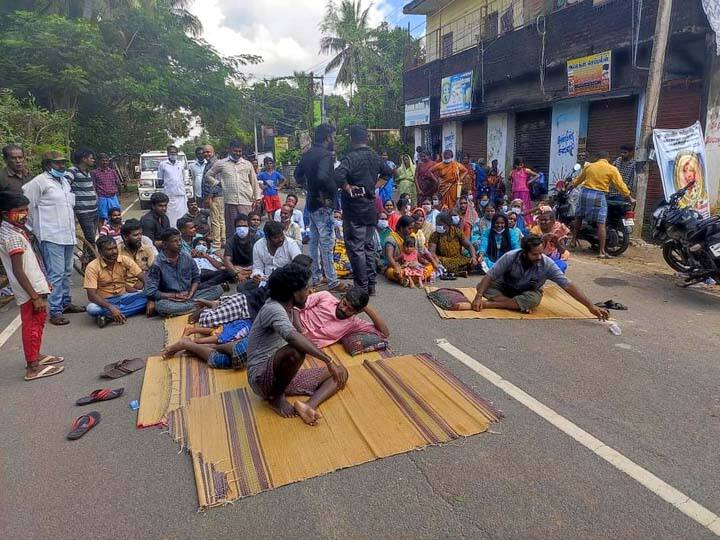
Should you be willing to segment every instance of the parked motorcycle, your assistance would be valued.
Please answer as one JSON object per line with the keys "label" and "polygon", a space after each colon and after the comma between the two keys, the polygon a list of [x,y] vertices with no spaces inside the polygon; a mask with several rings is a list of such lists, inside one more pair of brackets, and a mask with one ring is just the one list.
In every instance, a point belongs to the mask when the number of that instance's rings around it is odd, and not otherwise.
{"label": "parked motorcycle", "polygon": [[[631,233],[635,224],[634,220],[635,214],[631,203],[620,197],[608,197],[608,213],[606,223],[606,252],[611,256],[617,257],[626,251],[629,246]],[[581,169],[580,165],[576,164],[573,171],[564,181],[560,181],[556,183],[555,211],[558,219],[572,230],[574,229],[575,216],[574,207],[570,199],[570,188],[573,178]],[[593,249],[599,249],[599,240],[597,234],[597,224],[583,221],[583,225],[577,236],[578,240],[583,240],[589,242]]]}
{"label": "parked motorcycle", "polygon": [[662,201],[653,213],[653,239],[662,241],[663,258],[670,267],[686,276],[683,286],[692,285],[712,278],[720,282],[720,217],[716,216],[705,218],[694,209],[680,206],[680,202],[688,190],[692,189],[694,181],[672,195],[669,201]]}

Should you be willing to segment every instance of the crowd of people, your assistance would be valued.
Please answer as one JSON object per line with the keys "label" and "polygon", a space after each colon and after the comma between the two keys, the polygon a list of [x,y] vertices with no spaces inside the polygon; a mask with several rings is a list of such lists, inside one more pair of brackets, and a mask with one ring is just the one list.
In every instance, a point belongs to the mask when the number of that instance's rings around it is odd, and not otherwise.
{"label": "crowd of people", "polygon": [[[227,158],[217,159],[211,146],[199,147],[190,169],[199,196],[187,199],[175,145],[167,148],[167,158],[157,168],[164,188],[151,196],[150,210],[139,219],[124,220],[118,193],[120,182],[101,153],[97,170],[93,151],[75,151],[71,168],[59,152],[48,152],[42,159],[43,172],[33,178],[25,171],[22,149],[12,144],[3,150],[7,165],[0,176],[0,256],[20,308],[27,381],[62,373],[62,357],[40,352],[45,319],[60,327],[70,322],[63,314],[87,311],[100,328],[140,314],[167,316],[190,314],[192,323],[180,341],[167,347],[166,356],[186,349],[217,369],[247,367],[251,387],[283,416],[297,414],[310,425],[318,421],[317,405],[344,387],[348,372],[320,350],[357,330],[387,338],[390,329],[368,303],[376,293],[377,274],[410,288],[420,287],[435,279],[451,280],[473,273],[484,274],[474,302],[454,302],[446,308],[481,310],[488,307],[529,311],[539,305],[545,280],[554,281],[601,319],[608,317],[606,311],[593,305],[566,277],[569,229],[557,221],[551,208],[541,204],[533,208],[528,192],[539,176],[519,159],[511,174],[513,199],[509,199],[496,161],[489,168],[466,157],[459,163],[447,149],[441,163],[432,162],[424,150],[418,149],[418,161],[404,154],[398,166],[369,147],[367,129],[354,125],[349,130],[351,149],[338,163],[334,151],[335,128],[324,123],[316,129],[313,146],[303,154],[293,177],[307,191],[304,212],[293,193],[280,200],[279,190],[288,182],[267,157],[262,168],[243,157],[239,141],[229,142]],[[77,222],[86,239],[94,241],[94,257],[84,269],[85,308],[72,302],[70,280]],[[582,171],[593,189],[623,185],[603,166],[598,172]],[[337,270],[338,248],[341,244],[354,284],[341,282]],[[298,370],[307,354],[326,362],[327,370]],[[308,394],[308,401],[289,405],[286,395]],[[355,317],[364,312],[371,322]],[[223,296],[233,285],[237,292]],[[603,185],[601,175],[611,178]]]}

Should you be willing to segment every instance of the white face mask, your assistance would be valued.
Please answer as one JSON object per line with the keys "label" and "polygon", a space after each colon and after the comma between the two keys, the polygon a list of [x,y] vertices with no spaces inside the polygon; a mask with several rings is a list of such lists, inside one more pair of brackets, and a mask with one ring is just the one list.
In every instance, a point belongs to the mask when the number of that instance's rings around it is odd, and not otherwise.
{"label": "white face mask", "polygon": [[494,226],[494,231],[498,233],[500,233],[504,232],[505,228],[504,226],[496,226],[495,228]]}
{"label": "white face mask", "polygon": [[502,211],[503,213],[507,213],[508,209],[508,206],[507,205],[503,205],[502,207]]}
{"label": "white face mask", "polygon": [[206,253],[208,250],[207,246],[202,244],[198,244],[195,249],[197,252],[202,253]]}
{"label": "white face mask", "polygon": [[244,238],[248,235],[249,231],[249,227],[245,226],[239,226],[241,227],[236,227],[236,233],[239,238]]}
{"label": "white face mask", "polygon": [[518,207],[513,207],[512,206],[511,211],[515,213],[520,214],[522,213],[522,209]]}
{"label": "white face mask", "polygon": [[459,225],[460,221],[460,216],[452,216],[451,218],[453,225]]}
{"label": "white face mask", "polygon": [[436,228],[436,232],[440,234],[444,234],[446,231],[445,226],[443,225],[437,225]]}
{"label": "white face mask", "polygon": [[426,214],[430,212],[432,209],[431,205],[423,205],[422,207]]}
{"label": "white face mask", "polygon": [[338,219],[337,219],[334,221],[336,229],[337,228],[341,228],[343,223],[342,220]]}
{"label": "white face mask", "polygon": [[479,202],[480,206],[484,207],[488,205],[489,204],[489,200],[480,200]]}
{"label": "white face mask", "polygon": [[388,228],[389,227],[389,223],[388,220],[384,220],[380,219],[382,220],[378,220],[378,228],[382,230],[384,230]]}
{"label": "white face mask", "polygon": [[447,159],[443,159],[443,163],[448,164],[452,163],[453,159],[451,158],[445,158]]}

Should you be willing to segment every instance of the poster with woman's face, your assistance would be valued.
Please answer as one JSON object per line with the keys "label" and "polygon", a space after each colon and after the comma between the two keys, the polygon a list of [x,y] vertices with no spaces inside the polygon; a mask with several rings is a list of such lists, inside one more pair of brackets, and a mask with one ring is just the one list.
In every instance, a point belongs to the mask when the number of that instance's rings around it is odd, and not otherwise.
{"label": "poster with woman's face", "polygon": [[674,187],[678,190],[692,184],[680,202],[680,206],[688,206],[698,209],[707,203],[706,197],[705,180],[703,174],[704,167],[701,161],[702,156],[693,152],[679,152],[674,161],[673,171]]}

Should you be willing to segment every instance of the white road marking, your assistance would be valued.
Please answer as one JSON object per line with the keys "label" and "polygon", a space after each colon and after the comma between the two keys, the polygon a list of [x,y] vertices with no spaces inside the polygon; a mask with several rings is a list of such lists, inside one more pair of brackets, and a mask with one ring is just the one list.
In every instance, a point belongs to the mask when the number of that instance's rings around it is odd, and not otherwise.
{"label": "white road marking", "polygon": [[708,529],[716,535],[720,537],[720,517],[618,452],[540,402],[490,369],[480,363],[444,339],[435,340],[439,347],[557,428],[630,477],[695,521]]}
{"label": "white road marking", "polygon": [[0,334],[0,348],[4,345],[21,325],[21,318],[18,314]]}
{"label": "white road marking", "polygon": [[124,210],[122,211],[121,216],[123,216],[139,201],[139,197],[138,197]]}

